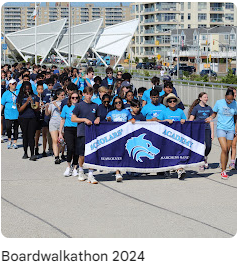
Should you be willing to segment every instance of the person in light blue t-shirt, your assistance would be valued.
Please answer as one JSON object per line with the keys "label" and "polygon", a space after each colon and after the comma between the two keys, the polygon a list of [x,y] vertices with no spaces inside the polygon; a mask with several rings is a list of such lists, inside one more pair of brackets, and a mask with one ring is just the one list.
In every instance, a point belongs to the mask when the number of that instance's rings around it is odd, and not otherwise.
{"label": "person in light blue t-shirt", "polygon": [[[73,93],[69,95],[68,104],[63,107],[61,114],[61,120],[59,134],[59,139],[65,139],[65,141],[67,145],[67,161],[68,165],[64,173],[64,176],[78,176],[76,168],[78,163],[78,160],[79,156],[75,154],[75,150],[77,138],[77,124],[76,122],[72,122],[71,119],[76,103],[78,103],[80,99],[79,95],[77,92],[73,92]],[[71,168],[71,163],[72,161],[73,169],[71,169]],[[63,127],[64,129],[64,137],[63,134]]]}
{"label": "person in light blue t-shirt", "polygon": [[[113,110],[108,113],[106,117],[106,120],[109,122],[125,122],[132,121],[132,116],[129,110],[124,109],[124,104],[121,97],[117,96],[116,96],[113,101],[113,105],[112,106]],[[122,176],[119,170],[116,170],[116,180],[117,182],[121,182],[122,180]]]}
{"label": "person in light blue t-shirt", "polygon": [[151,103],[150,93],[152,89],[156,88],[160,88],[161,90],[160,89],[159,94],[160,98],[165,93],[162,89],[162,86],[161,89],[159,85],[160,81],[160,78],[159,78],[155,76],[151,79],[152,86],[153,87],[149,89],[145,91],[144,91],[143,95],[141,99],[142,99],[142,106],[143,108],[146,104]]}
{"label": "person in light blue t-shirt", "polygon": [[[165,111],[160,113],[159,118],[158,118],[160,122],[168,122],[171,124],[175,121],[180,121],[181,124],[184,124],[186,120],[186,117],[183,111],[179,108],[177,108],[177,106],[180,102],[180,100],[175,94],[171,93],[169,95],[164,98],[163,102],[165,106],[167,106],[166,110]],[[179,168],[178,170],[177,168],[178,179],[180,180],[184,179],[184,178],[186,174],[185,170],[183,168]],[[169,172],[166,172],[165,175],[169,175]]]}
{"label": "person in light blue t-shirt", "polygon": [[141,112],[143,114],[147,121],[158,121],[158,116],[159,118],[160,113],[166,110],[166,107],[162,104],[159,103],[159,91],[155,89],[153,89],[152,91],[151,89],[150,95],[151,99],[151,103],[146,104],[142,109]]}
{"label": "person in light blue t-shirt", "polygon": [[18,93],[16,91],[16,85],[17,83],[15,79],[11,79],[9,82],[9,90],[6,90],[3,94],[1,100],[1,111],[2,113],[4,107],[5,107],[4,111],[4,115],[6,124],[6,128],[8,137],[8,143],[7,148],[9,149],[11,148],[12,134],[12,127],[13,129],[13,142],[14,142],[12,147],[16,149],[18,148],[16,142],[17,144],[18,134],[18,126],[19,128],[18,118],[19,114],[16,103]]}
{"label": "person in light blue t-shirt", "polygon": [[232,143],[234,136],[237,132],[237,105],[235,100],[234,102],[234,94],[233,90],[228,89],[225,96],[225,99],[218,100],[215,105],[213,109],[213,114],[204,121],[209,122],[211,122],[218,114],[217,131],[217,136],[222,150],[221,155],[221,165],[222,169],[221,176],[222,179],[228,179],[228,176],[226,172],[226,167],[227,167],[229,151],[230,151]]}

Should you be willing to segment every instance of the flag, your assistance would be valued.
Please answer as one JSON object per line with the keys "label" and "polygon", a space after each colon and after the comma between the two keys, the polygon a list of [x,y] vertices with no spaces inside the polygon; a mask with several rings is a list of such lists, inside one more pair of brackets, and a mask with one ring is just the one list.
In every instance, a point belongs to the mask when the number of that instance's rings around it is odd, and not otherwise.
{"label": "flag", "polygon": [[31,16],[32,19],[33,17],[34,21],[39,14],[39,9],[37,9],[38,7],[37,5],[36,10],[35,8]]}
{"label": "flag", "polygon": [[188,168],[204,164],[204,157],[205,147],[204,143],[205,137],[205,122],[189,121],[182,125],[179,121],[172,124],[167,123],[149,122],[137,122],[133,124],[130,122],[125,123],[115,122],[106,122],[98,125],[86,126],[85,145],[85,161],[84,166],[88,168],[113,171],[120,170],[144,173],[159,172],[174,170],[181,168]]}

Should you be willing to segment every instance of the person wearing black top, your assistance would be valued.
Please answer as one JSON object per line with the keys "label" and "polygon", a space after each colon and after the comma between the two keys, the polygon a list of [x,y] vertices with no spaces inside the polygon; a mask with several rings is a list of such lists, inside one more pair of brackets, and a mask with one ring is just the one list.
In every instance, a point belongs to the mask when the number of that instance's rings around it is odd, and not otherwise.
{"label": "person wearing black top", "polygon": [[39,102],[37,102],[36,97],[33,92],[32,87],[30,82],[27,81],[23,82],[17,99],[17,106],[19,113],[19,122],[22,132],[23,138],[23,142],[24,154],[22,158],[25,159],[29,158],[27,154],[28,145],[30,148],[31,155],[30,160],[34,161],[38,158],[34,155],[34,151],[35,141],[34,139],[36,130],[36,110],[37,110],[39,106]]}
{"label": "person wearing black top", "polygon": [[110,103],[110,96],[108,94],[104,94],[102,98],[102,105],[101,103],[98,107],[98,115],[100,118],[100,122],[106,122],[106,119],[105,119],[109,111],[111,111],[112,106],[108,103]]}

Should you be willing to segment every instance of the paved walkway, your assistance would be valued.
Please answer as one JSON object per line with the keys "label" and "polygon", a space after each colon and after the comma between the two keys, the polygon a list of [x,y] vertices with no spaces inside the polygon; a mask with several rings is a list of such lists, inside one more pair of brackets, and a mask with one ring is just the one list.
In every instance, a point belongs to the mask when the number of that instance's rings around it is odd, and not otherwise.
{"label": "paved walkway", "polygon": [[179,181],[174,174],[171,179],[165,179],[161,176],[151,175],[144,175],[140,177],[131,177],[125,175],[123,183],[116,183],[112,175],[105,172],[95,172],[95,176],[99,180],[99,184],[95,185],[77,181],[74,177],[64,177],[63,173],[66,167],[66,162],[56,166],[52,157],[42,158],[35,162],[21,159],[23,152],[23,148],[7,150],[6,143],[2,144],[1,150],[2,160],[2,234],[6,237],[19,237],[23,238],[36,237],[66,238],[109,237],[192,237],[227,238],[236,234],[237,200],[237,178],[236,171],[229,171],[230,180],[221,180],[220,175],[219,163],[220,150],[217,139],[213,143],[212,151],[209,158],[210,168],[203,173],[197,173],[196,169],[187,172],[187,178],[183,181]]}

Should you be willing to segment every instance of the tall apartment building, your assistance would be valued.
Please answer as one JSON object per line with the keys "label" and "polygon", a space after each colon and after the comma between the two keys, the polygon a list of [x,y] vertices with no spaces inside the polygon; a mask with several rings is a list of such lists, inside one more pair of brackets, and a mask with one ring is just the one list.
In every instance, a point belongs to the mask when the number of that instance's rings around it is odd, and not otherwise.
{"label": "tall apartment building", "polygon": [[164,58],[171,45],[170,36],[173,29],[204,28],[208,28],[218,26],[237,26],[237,11],[236,7],[233,3],[219,2],[141,2],[132,4],[132,14],[133,18],[140,18],[140,23],[138,29],[135,34],[135,37],[132,43],[132,52],[134,56],[139,58],[148,57],[150,58],[155,57],[159,54]]}
{"label": "tall apartment building", "polygon": [[[71,6],[71,22],[72,26],[76,25],[90,21],[100,18],[104,17],[103,27],[105,27],[129,20],[131,15],[129,6],[123,6],[123,5],[112,7],[95,7],[94,4],[85,4],[85,7],[79,7]],[[7,33],[13,32],[34,26],[35,22],[31,16],[35,8],[35,4],[32,3],[28,6],[2,6],[1,27],[1,31]],[[55,6],[51,6],[48,1],[45,6],[39,6],[39,16],[37,16],[37,25],[43,24],[64,18],[68,18],[69,12],[69,2],[56,2]],[[65,26],[68,27],[68,20]]]}

